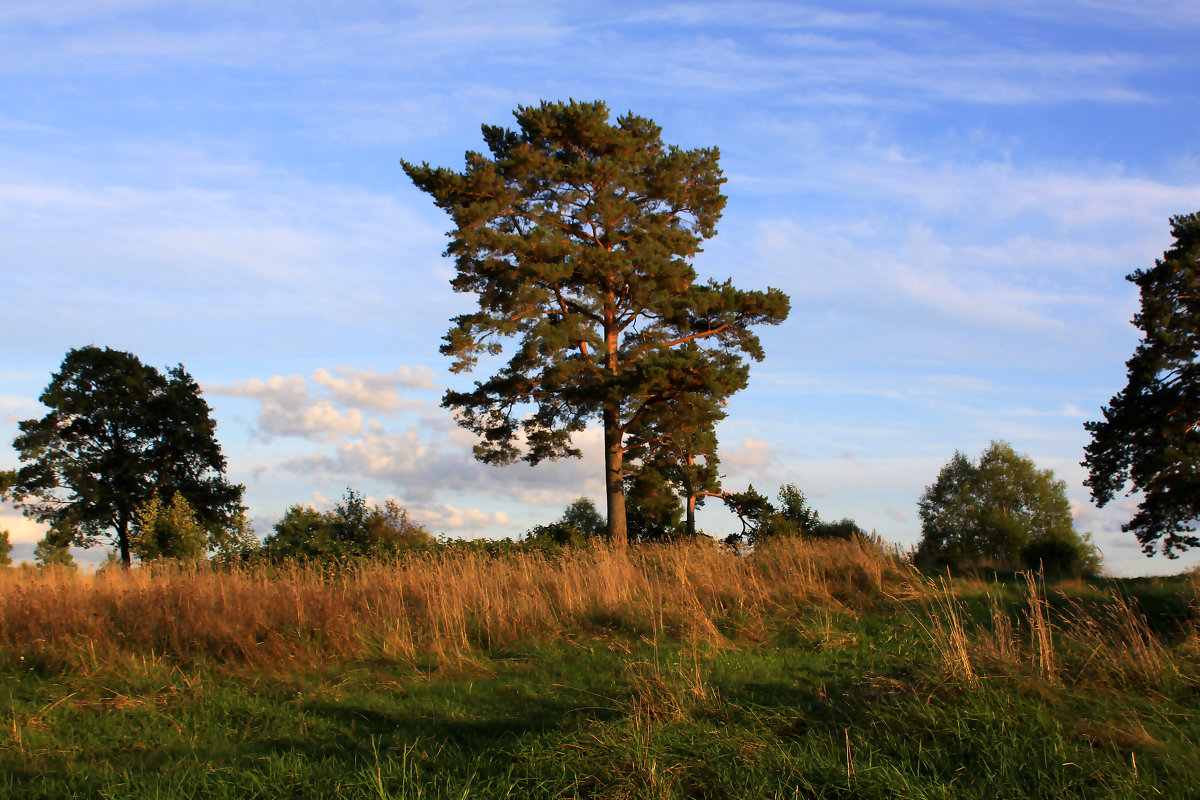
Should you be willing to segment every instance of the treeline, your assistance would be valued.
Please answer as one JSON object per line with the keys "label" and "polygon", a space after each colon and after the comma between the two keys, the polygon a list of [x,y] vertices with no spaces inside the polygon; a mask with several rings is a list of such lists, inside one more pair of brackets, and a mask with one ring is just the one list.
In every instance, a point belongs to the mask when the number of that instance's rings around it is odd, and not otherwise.
{"label": "treeline", "polygon": [[[180,494],[163,503],[156,494],[136,512],[131,533],[131,549],[140,562],[209,560],[221,564],[291,561],[346,564],[365,559],[386,559],[413,552],[458,551],[496,555],[519,552],[549,552],[589,547],[607,540],[606,519],[590,497],[577,498],[552,522],[533,526],[517,539],[460,539],[430,532],[395,500],[371,504],[361,493],[348,488],[340,501],[327,511],[300,504],[291,505],[261,542],[252,532],[243,513],[226,525],[205,524]],[[957,452],[922,496],[918,505],[923,536],[909,556],[917,566],[929,571],[989,568],[999,570],[1033,569],[1052,574],[1092,575],[1099,573],[1101,558],[1089,534],[1075,531],[1064,483],[1004,442],[993,442],[976,460]],[[773,500],[754,489],[714,496],[738,517],[742,530],[720,537],[689,533],[681,503],[671,493],[643,493],[631,488],[628,512],[631,545],[701,541],[742,554],[775,540],[879,540],[850,518],[824,521],[800,488],[788,482],[780,486]],[[66,564],[70,553],[47,539],[39,545],[38,562]]]}
{"label": "treeline", "polygon": [[[339,502],[325,511],[304,503],[291,505],[262,540],[254,534],[243,512],[224,524],[205,523],[180,492],[165,502],[156,494],[136,509],[129,534],[131,552],[139,563],[209,561],[219,565],[287,561],[346,563],[363,559],[384,559],[415,551],[454,550],[499,554],[522,551],[552,551],[591,546],[607,540],[606,520],[591,498],[581,496],[567,505],[557,520],[533,526],[517,539],[463,539],[433,533],[416,521],[407,509],[392,499],[372,504],[362,494],[349,487]],[[798,487],[791,483],[779,487],[776,504],[752,488],[720,497],[739,518],[743,529],[719,539],[702,532],[689,537],[681,505],[646,495],[647,503],[634,501],[629,505],[630,541],[635,544],[661,544],[697,540],[727,547],[734,552],[745,552],[772,539],[851,539],[869,534],[852,520],[823,521]],[[50,533],[35,548],[36,565],[75,566],[68,545],[57,544]],[[0,531],[0,566],[9,563],[8,531]],[[120,562],[114,552],[106,564]]]}

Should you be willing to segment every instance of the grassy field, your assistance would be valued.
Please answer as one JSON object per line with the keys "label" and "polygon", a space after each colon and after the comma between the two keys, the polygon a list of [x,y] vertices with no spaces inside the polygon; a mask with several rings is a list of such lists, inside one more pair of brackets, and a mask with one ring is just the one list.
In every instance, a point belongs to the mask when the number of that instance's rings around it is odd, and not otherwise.
{"label": "grassy field", "polygon": [[599,549],[558,554],[430,554],[350,569],[140,570],[93,575],[13,570],[0,571],[0,797],[611,798],[923,798],[1194,797],[1200,778],[1200,575],[1126,581],[1044,582],[1027,575],[1000,580],[925,577],[870,543],[785,542],[744,558],[710,547]]}

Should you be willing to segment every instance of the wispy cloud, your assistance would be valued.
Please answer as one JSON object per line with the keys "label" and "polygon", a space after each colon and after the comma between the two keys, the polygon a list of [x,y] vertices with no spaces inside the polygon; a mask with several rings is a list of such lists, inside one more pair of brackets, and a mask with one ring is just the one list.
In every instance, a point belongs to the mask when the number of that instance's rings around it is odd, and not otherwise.
{"label": "wispy cloud", "polygon": [[240,3],[219,2],[200,4],[188,15],[176,14],[177,6],[162,2],[108,2],[92,3],[10,4],[0,15],[8,24],[7,35],[0,40],[18,43],[23,35],[37,37],[43,48],[7,53],[0,65],[56,72],[79,71],[102,65],[109,70],[149,71],[165,64],[278,71],[337,72],[361,65],[418,65],[423,61],[474,51],[492,55],[520,53],[555,42],[563,33],[555,23],[555,8],[540,4],[494,4],[470,2],[419,3],[384,11],[373,4],[340,3],[333,6],[301,6],[282,14],[272,3],[247,7]]}

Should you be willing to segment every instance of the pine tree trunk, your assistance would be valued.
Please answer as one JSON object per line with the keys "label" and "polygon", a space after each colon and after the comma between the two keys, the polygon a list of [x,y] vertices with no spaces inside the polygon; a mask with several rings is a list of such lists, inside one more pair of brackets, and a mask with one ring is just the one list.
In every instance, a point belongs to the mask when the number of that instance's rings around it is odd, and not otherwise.
{"label": "pine tree trunk", "polygon": [[622,547],[627,546],[628,540],[623,470],[622,438],[616,409],[606,409],[603,414],[605,450],[605,477],[607,508],[607,528],[609,543]]}
{"label": "pine tree trunk", "polygon": [[127,569],[131,567],[131,555],[128,531],[129,523],[128,519],[122,516],[119,521],[118,532],[118,545],[123,566]]}
{"label": "pine tree trunk", "polygon": [[[620,417],[620,402],[611,400],[605,400],[603,414],[605,457],[605,483],[606,489],[608,538],[611,545],[622,547],[627,547],[628,538],[623,465],[623,434]],[[616,326],[612,310],[606,311],[604,328],[606,352],[605,365],[611,378],[615,378],[619,371],[619,330]],[[615,295],[610,289],[608,293],[610,308],[616,305]]]}
{"label": "pine tree trunk", "polygon": [[697,492],[693,490],[690,479],[691,471],[695,464],[695,455],[689,452],[685,454],[684,461],[687,468],[684,472],[683,484],[687,493],[686,504],[686,522],[685,535],[688,540],[693,542],[696,538],[695,511],[697,500]]}

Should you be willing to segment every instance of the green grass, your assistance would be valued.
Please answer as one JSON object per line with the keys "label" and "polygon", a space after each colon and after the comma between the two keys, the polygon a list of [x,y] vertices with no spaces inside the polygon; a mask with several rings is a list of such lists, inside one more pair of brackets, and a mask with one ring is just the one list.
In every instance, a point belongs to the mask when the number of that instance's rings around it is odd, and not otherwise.
{"label": "green grass", "polygon": [[[915,599],[855,613],[825,609],[781,611],[769,621],[767,641],[735,640],[718,647],[616,631],[505,647],[459,667],[356,662],[292,671],[255,672],[238,665],[140,660],[55,670],[18,664],[4,672],[0,697],[0,798],[582,798],[1069,798],[1193,797],[1200,780],[1200,687],[1193,669],[1149,688],[1098,674],[1064,649],[1061,678],[1045,680],[1017,662],[980,665],[977,686],[946,672],[931,645],[925,606]],[[1159,599],[1165,629],[1190,612],[1172,597],[1170,584],[1159,584],[1145,596]],[[963,608],[980,625],[988,613],[976,594]],[[1019,591],[1009,590],[1014,615],[1020,606]]]}

